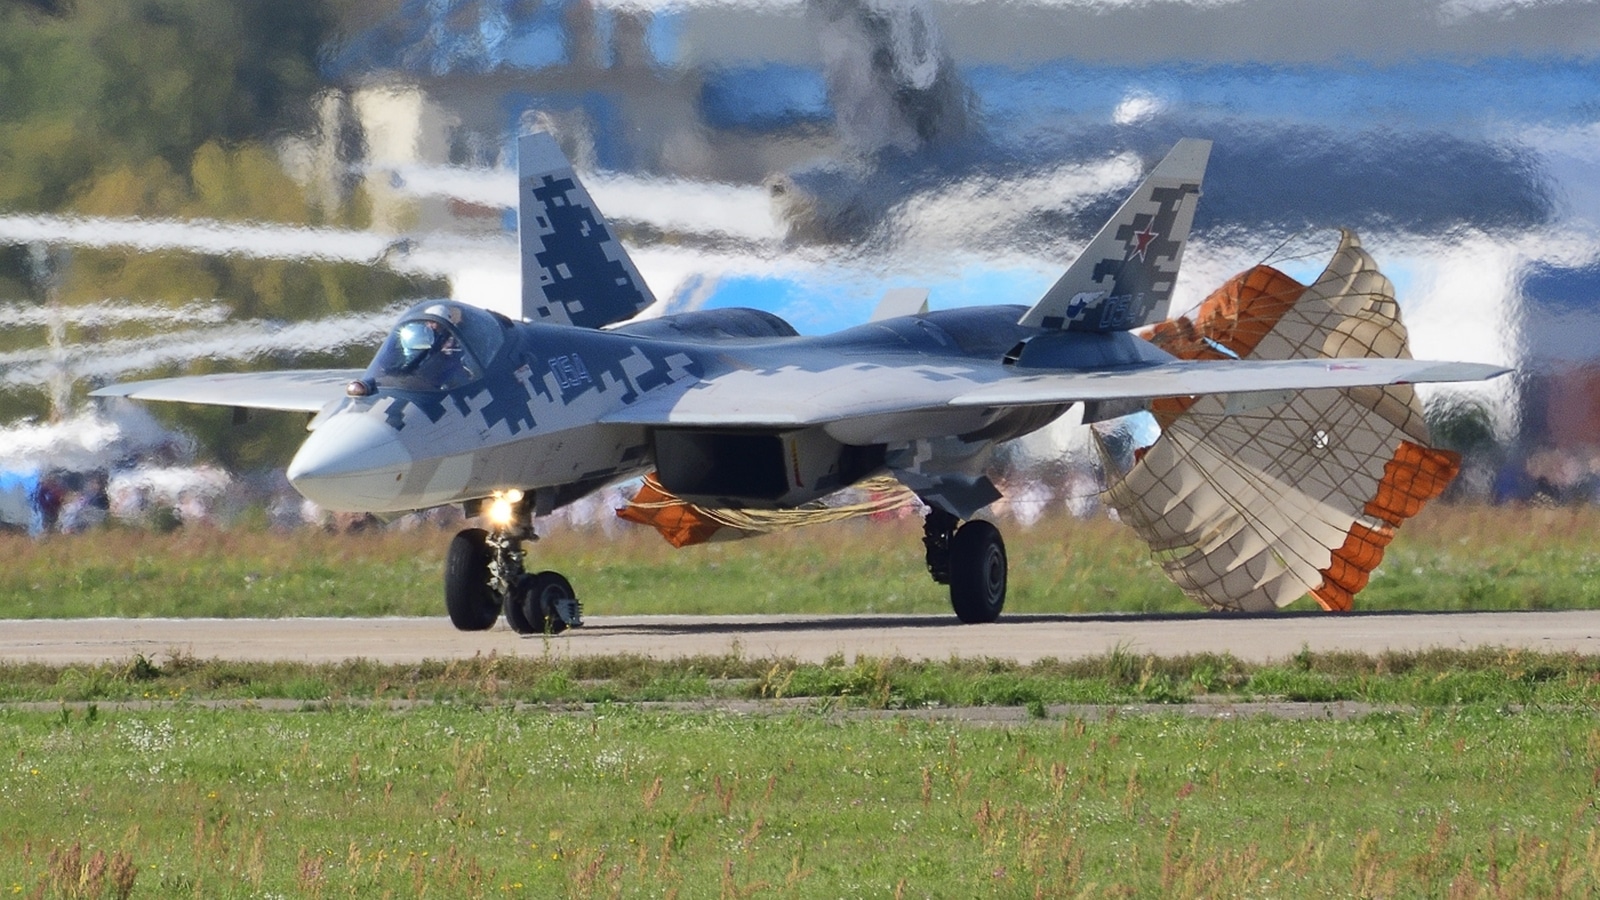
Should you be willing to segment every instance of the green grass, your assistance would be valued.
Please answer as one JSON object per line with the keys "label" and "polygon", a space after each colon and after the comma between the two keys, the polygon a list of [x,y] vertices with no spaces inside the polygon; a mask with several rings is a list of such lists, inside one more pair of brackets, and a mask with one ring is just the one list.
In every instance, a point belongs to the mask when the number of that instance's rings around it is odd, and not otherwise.
{"label": "green grass", "polygon": [[976,728],[949,721],[840,719],[808,712],[780,716],[662,713],[609,705],[581,715],[438,706],[397,713],[345,708],[294,713],[193,708],[69,715],[0,710],[0,746],[7,747],[0,800],[8,815],[0,836],[0,892],[47,897],[622,896],[1439,896],[1588,894],[1600,890],[1600,841],[1596,808],[1600,730],[1589,713],[1536,712],[1508,715],[1483,707],[1316,722],[1137,716]]}
{"label": "green grass", "polygon": [[[430,530],[343,535],[190,529],[167,535],[124,529],[39,541],[0,535],[0,618],[154,616],[440,615],[442,558],[450,533]],[[821,526],[752,540],[675,550],[646,528],[629,526],[610,539],[598,531],[555,530],[530,548],[530,566],[563,571],[573,580],[589,614],[666,613],[947,613],[947,594],[926,576],[921,559],[920,523],[914,520]],[[1410,610],[1600,608],[1600,510],[1515,507],[1453,507],[1434,505],[1402,530],[1356,608]],[[1013,612],[1182,612],[1196,609],[1161,573],[1130,529],[1106,520],[1080,521],[1057,514],[1030,528],[1005,526],[1012,573],[1007,609]]]}
{"label": "green grass", "polygon": [[[1600,657],[1494,649],[1365,655],[1309,653],[1262,666],[1225,656],[1145,657],[1120,649],[1095,658],[1022,664],[993,660],[832,659],[820,664],[734,655],[692,659],[495,657],[411,665],[238,663],[175,654],[94,666],[0,665],[0,894],[30,897],[669,896],[1552,896],[1600,891]],[[118,532],[43,541],[1,538],[0,616],[436,614],[443,533],[292,534],[243,531]],[[856,524],[675,552],[652,534],[555,533],[535,547],[535,564],[574,575],[590,612],[945,612],[945,597],[922,573],[916,523]],[[1368,609],[1546,608],[1599,606],[1591,546],[1600,515],[1585,510],[1437,509],[1405,529],[1359,605]],[[1010,533],[1013,611],[1190,610],[1128,531],[1110,523],[1061,519]],[[1252,700],[1365,702],[1383,711],[1346,720],[1211,719],[1165,712],[1169,704]],[[964,724],[950,708],[988,705],[1026,709],[1021,724]],[[739,710],[755,700],[762,714],[690,711],[697,703]],[[253,709],[249,701],[283,700],[295,711]],[[889,709],[888,719],[840,713]]]}
{"label": "green grass", "polygon": [[[0,662],[0,894],[34,897],[637,896],[1547,896],[1600,892],[1600,657],[1493,649],[1360,654],[1307,652],[1264,666],[1224,656],[1152,657],[1121,650],[1073,661],[834,659],[818,664],[732,655],[691,659],[498,657],[413,664],[250,664],[175,655],[80,667]],[[1200,718],[1168,703],[1346,699],[1379,709],[1350,719]],[[964,721],[955,708],[990,705],[1026,709],[1011,725]],[[253,701],[299,700],[276,712]]]}
{"label": "green grass", "polygon": [[565,657],[496,657],[385,665],[358,659],[332,664],[291,662],[249,663],[185,656],[59,667],[23,662],[0,662],[0,702],[61,703],[286,699],[349,704],[373,701],[416,700],[474,705],[633,703],[657,701],[810,700],[822,705],[894,710],[984,706],[1024,707],[1040,713],[1049,705],[1266,701],[1319,702],[1347,701],[1412,708],[1487,705],[1499,708],[1600,708],[1600,657],[1485,648],[1376,654],[1302,652],[1275,664],[1247,664],[1229,655],[1141,656],[1119,649],[1100,656],[1023,664],[997,659],[955,659],[939,662],[836,656],[819,664],[733,655],[661,660],[637,656]]}

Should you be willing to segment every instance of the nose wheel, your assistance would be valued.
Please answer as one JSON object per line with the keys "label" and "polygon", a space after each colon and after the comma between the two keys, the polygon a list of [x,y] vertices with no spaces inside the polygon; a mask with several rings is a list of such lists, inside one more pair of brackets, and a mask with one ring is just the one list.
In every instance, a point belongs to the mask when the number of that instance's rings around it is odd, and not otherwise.
{"label": "nose wheel", "polygon": [[452,540],[447,552],[445,571],[445,598],[447,611],[453,625],[461,631],[482,631],[492,627],[500,614],[501,600],[488,579],[491,554],[487,541],[488,535],[483,529],[468,529],[460,532]]}
{"label": "nose wheel", "polygon": [[519,634],[555,634],[582,624],[581,607],[569,581],[558,573],[547,570],[529,575],[524,568],[524,540],[537,540],[527,508],[519,503],[517,509],[497,521],[510,523],[492,530],[466,529],[457,534],[449,546],[445,570],[445,605],[453,626],[462,631],[482,631],[493,627],[503,610],[508,626]]}
{"label": "nose wheel", "polygon": [[534,574],[523,574],[515,587],[505,598],[504,611],[508,625],[519,634],[559,634],[570,626],[581,624],[581,604],[577,601],[570,583],[564,576],[552,571],[544,571]]}

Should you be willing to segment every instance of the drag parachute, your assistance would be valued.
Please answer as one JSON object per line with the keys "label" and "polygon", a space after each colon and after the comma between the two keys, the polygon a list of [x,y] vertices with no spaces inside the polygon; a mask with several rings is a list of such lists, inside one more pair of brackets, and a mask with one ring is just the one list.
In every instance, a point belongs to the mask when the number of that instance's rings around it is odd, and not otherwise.
{"label": "drag parachute", "polygon": [[[1379,562],[1398,525],[1443,491],[1459,469],[1459,455],[1432,447],[1421,407],[1410,385],[1278,393],[1265,384],[1261,393],[1174,398],[1150,403],[1162,435],[1120,473],[1111,465],[1108,501],[1148,544],[1167,573],[1187,595],[1213,610],[1264,611],[1290,604],[1309,592],[1327,610],[1347,610]],[[1160,323],[1144,336],[1183,359],[1410,358],[1410,352],[1392,286],[1352,233],[1346,232],[1327,269],[1309,287],[1264,264],[1240,273],[1207,298],[1194,316]]]}
{"label": "drag parachute", "polygon": [[698,544],[742,539],[810,525],[839,521],[860,517],[890,515],[918,509],[920,505],[914,494],[892,477],[884,476],[870,478],[820,501],[791,509],[735,509],[706,507],[691,503],[667,491],[653,471],[644,477],[637,493],[616,514],[620,519],[653,527],[673,546],[679,548]]}

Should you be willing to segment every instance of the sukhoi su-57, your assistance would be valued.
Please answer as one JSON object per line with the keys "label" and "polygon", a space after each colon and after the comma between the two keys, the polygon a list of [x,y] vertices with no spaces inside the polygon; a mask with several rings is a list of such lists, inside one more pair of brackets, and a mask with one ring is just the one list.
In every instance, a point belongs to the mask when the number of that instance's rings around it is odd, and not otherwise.
{"label": "sukhoi su-57", "polygon": [[1311,593],[1326,609],[1348,608],[1399,522],[1442,490],[1456,469],[1452,454],[1432,447],[1411,383],[1473,381],[1501,374],[1493,365],[1411,360],[1390,284],[1348,233],[1324,275],[1308,286],[1261,265],[1224,284],[1192,318],[1166,319],[1210,150],[1209,141],[1183,139],[1158,163],[1048,292],[1031,303],[927,311],[925,292],[891,291],[871,322],[831,334],[804,337],[775,314],[722,308],[641,319],[655,298],[551,136],[539,132],[519,141],[519,222],[523,280],[521,322],[456,300],[424,301],[403,314],[366,369],[200,375],[111,386],[97,395],[308,412],[315,417],[287,473],[296,490],[328,509],[388,514],[458,503],[487,526],[460,531],[447,550],[444,601],[458,629],[487,630],[502,616],[521,633],[556,632],[582,623],[578,596],[565,577],[527,565],[535,519],[608,485],[644,474],[652,496],[717,531],[718,511],[799,510],[866,479],[893,478],[925,505],[925,561],[963,623],[994,622],[1006,601],[1007,561],[1001,533],[978,514],[1001,496],[988,475],[995,446],[1044,427],[1080,403],[1086,423],[1146,410],[1161,424],[1161,436],[1112,477],[1108,497],[1186,593],[1214,609],[1270,609]]}

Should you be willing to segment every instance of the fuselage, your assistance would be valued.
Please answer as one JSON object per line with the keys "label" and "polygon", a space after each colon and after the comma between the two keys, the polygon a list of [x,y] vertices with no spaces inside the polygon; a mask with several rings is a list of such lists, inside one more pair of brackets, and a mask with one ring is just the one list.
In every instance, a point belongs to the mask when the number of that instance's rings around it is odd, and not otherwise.
{"label": "fuselage", "polygon": [[[362,388],[320,417],[288,469],[289,479],[303,494],[329,509],[388,513],[470,501],[505,490],[544,491],[543,506],[557,507],[617,479],[657,465],[653,428],[626,421],[628,408],[640,403],[667,404],[711,380],[737,372],[752,377],[797,367],[814,374],[817,392],[849,392],[853,383],[904,367],[953,366],[966,373],[987,369],[1002,378],[1007,353],[1041,331],[1017,324],[1021,306],[976,307],[889,319],[822,336],[801,336],[776,316],[749,310],[705,311],[655,319],[604,330],[514,322],[471,307],[453,305],[448,312],[466,350],[450,361],[450,372],[435,386],[408,368],[406,317],[369,369]],[[828,442],[876,448],[864,468],[878,468],[886,447],[967,434],[975,444],[1007,439],[1042,426],[1061,413],[968,408],[830,422]],[[809,484],[797,461],[795,482],[769,498],[774,505],[811,498],[863,474],[862,463],[822,472]]]}

